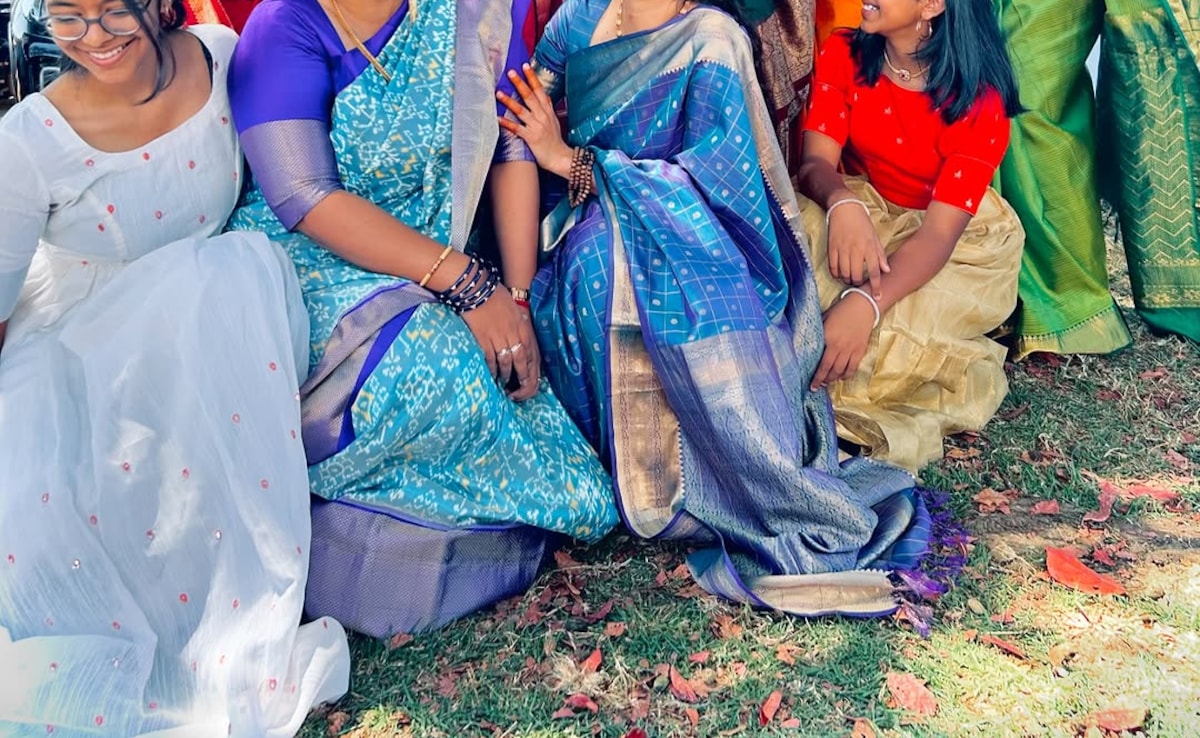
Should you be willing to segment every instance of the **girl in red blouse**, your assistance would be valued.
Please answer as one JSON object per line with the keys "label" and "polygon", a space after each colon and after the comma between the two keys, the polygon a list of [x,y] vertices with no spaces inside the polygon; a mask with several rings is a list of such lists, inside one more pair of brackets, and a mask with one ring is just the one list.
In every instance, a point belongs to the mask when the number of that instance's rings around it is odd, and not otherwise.
{"label": "girl in red blouse", "polygon": [[984,426],[1008,391],[1003,369],[1004,350],[984,335],[999,326],[1015,308],[1023,231],[1012,209],[988,186],[1009,142],[1009,118],[1021,111],[1013,75],[990,0],[876,0],[862,5],[860,28],[839,30],[825,43],[818,57],[797,184],[813,249],[814,271],[825,312],[826,350],[811,383],[830,387],[841,436],[872,455],[915,470],[941,454],[943,435]]}

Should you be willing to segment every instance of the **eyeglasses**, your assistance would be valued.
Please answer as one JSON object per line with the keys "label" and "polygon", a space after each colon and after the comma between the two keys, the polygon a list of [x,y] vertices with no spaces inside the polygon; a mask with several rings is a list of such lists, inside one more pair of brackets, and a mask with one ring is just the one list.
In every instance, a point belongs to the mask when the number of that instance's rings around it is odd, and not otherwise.
{"label": "eyeglasses", "polygon": [[[92,24],[97,24],[110,35],[119,37],[135,35],[141,28],[138,14],[127,8],[114,8],[101,13],[98,17],[90,18],[79,15],[66,15],[54,14],[46,16],[44,21],[51,36],[58,40],[67,41],[78,41],[86,36]],[[153,0],[149,0],[144,6],[148,7]]]}

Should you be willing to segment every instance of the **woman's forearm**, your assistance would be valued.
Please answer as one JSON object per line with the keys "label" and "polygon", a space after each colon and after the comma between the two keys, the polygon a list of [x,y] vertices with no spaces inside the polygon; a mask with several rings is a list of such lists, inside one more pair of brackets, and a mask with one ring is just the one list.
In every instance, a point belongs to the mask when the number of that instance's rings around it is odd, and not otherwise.
{"label": "woman's forearm", "polygon": [[495,230],[502,264],[503,282],[510,288],[529,289],[536,271],[537,260],[540,192],[537,165],[529,161],[513,161],[494,165],[488,179],[493,211]]}
{"label": "woman's forearm", "polygon": [[[296,228],[327,249],[349,262],[366,270],[420,282],[438,259],[445,246],[412,229],[370,202],[342,189],[328,195],[309,211]],[[431,291],[441,291],[450,287],[468,265],[467,256],[453,251],[425,285]]]}
{"label": "woman's forearm", "polygon": [[797,173],[799,192],[825,209],[838,200],[855,196],[846,186],[842,175],[835,166],[823,159],[805,157]]}
{"label": "woman's forearm", "polygon": [[927,211],[924,224],[888,258],[890,272],[881,276],[881,290],[882,298],[877,301],[881,311],[885,312],[902,299],[922,287],[935,277],[948,262],[963,232],[972,218],[969,214],[946,205],[934,202]]}

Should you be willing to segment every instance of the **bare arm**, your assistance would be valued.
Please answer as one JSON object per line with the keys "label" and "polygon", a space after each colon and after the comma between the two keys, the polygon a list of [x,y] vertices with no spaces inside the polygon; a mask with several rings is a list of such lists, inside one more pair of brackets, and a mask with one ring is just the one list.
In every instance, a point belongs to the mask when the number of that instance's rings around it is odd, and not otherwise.
{"label": "bare arm", "polygon": [[529,289],[536,271],[540,190],[536,163],[528,161],[513,161],[494,165],[489,179],[490,193],[493,205],[495,228],[502,263],[503,281],[510,288]]}
{"label": "bare arm", "polygon": [[829,137],[809,130],[804,136],[802,161],[797,173],[797,182],[799,192],[826,209],[836,200],[855,197],[846,186],[842,175],[837,169],[842,153],[843,147]]}

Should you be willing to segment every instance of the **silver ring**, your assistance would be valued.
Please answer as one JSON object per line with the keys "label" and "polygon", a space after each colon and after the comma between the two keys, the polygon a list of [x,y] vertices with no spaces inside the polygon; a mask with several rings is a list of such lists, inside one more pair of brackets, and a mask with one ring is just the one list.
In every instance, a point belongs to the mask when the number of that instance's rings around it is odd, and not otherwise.
{"label": "silver ring", "polygon": [[497,357],[501,357],[509,355],[513,350],[510,348],[504,348],[497,351]]}
{"label": "silver ring", "polygon": [[523,347],[523,342],[518,342],[504,350],[510,352],[514,354],[521,350]]}

